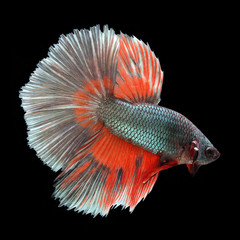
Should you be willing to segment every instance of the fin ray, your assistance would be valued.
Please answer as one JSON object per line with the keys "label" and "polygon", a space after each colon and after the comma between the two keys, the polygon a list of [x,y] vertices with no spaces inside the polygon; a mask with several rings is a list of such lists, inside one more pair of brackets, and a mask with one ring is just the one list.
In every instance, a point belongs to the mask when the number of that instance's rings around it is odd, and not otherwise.
{"label": "fin ray", "polygon": [[118,47],[118,39],[113,30],[105,26],[102,33],[100,27],[96,26],[89,30],[74,30],[74,32],[67,35],[61,35],[58,43],[49,49],[48,57],[39,62],[36,69],[32,74],[29,82],[24,86],[20,92],[20,98],[22,98],[22,106],[25,111],[25,118],[28,128],[28,142],[30,147],[34,149],[41,160],[55,171],[63,168],[75,155],[77,150],[101,128],[102,124],[98,121],[97,114],[97,109],[104,98],[113,93],[113,84],[108,84],[114,82],[115,78],[117,63],[116,58]]}
{"label": "fin ray", "polygon": [[[115,35],[114,31],[105,26],[102,33],[97,25],[89,30],[77,30],[67,35],[61,35],[58,43],[49,49],[48,57],[39,62],[28,83],[21,89],[20,96],[25,113],[25,118],[28,128],[28,136],[29,146],[34,149],[41,160],[55,171],[62,170],[55,183],[55,197],[60,199],[60,205],[65,205],[69,208],[86,213],[106,215],[112,206],[130,207],[130,212],[150,192],[158,177],[158,171],[153,171],[159,167],[159,156],[142,149],[112,134],[98,118],[98,108],[106,98],[117,97],[132,103],[148,103],[157,104],[160,100],[160,95],[162,84],[162,73],[159,61],[151,51],[149,46],[135,38],[131,38],[126,35]],[[147,180],[142,177],[150,176]]]}
{"label": "fin ray", "polygon": [[130,102],[141,103],[147,103],[158,104],[160,101],[160,95],[162,87],[163,77],[163,73],[161,69],[159,61],[154,54],[150,49],[149,45],[146,45],[141,41],[134,37],[130,37],[126,35],[122,34],[119,37],[120,44],[118,56],[118,71],[116,79],[117,83],[114,89],[114,93],[116,97],[124,99]]}
{"label": "fin ray", "polygon": [[114,135],[104,126],[103,129],[92,143],[83,151],[79,150],[81,153],[77,156],[82,160],[74,159],[58,178],[55,187],[54,197],[60,199],[61,205],[66,205],[69,209],[73,209],[94,215],[100,214],[103,216],[107,215],[111,207],[122,205],[124,208],[129,207],[131,212],[140,200],[144,198],[151,190],[157,179],[158,173],[154,176],[144,183],[142,178],[145,172],[151,171],[152,167],[158,166],[159,161],[159,157],[119,138]]}

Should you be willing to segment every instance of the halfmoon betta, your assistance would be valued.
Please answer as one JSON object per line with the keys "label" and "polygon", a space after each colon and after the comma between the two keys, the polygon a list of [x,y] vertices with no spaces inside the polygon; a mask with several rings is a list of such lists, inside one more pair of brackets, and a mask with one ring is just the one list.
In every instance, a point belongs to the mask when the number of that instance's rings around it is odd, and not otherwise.
{"label": "halfmoon betta", "polygon": [[163,81],[163,73],[158,59],[148,46],[135,37],[131,37],[125,34],[115,34],[114,30],[105,25],[102,32],[99,25],[86,30],[76,30],[67,35],[61,35],[58,43],[49,49],[48,57],[39,62],[29,81],[20,91],[20,95],[28,129],[28,145],[35,150],[38,157],[54,171],[62,171],[56,179],[54,197],[60,200],[60,205],[64,205],[78,212],[89,213],[95,216],[99,214],[103,216],[107,215],[112,206],[121,206],[133,211],[136,206],[152,189],[158,177],[160,171],[181,164],[186,164],[190,173],[195,174],[200,166],[210,163],[217,159],[220,155],[218,151],[201,131],[190,121],[180,113],[158,105]]}

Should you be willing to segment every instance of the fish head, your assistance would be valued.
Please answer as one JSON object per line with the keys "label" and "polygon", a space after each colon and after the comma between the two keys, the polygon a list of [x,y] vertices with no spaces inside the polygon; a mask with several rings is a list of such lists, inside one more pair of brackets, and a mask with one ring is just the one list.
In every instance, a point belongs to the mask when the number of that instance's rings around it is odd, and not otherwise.
{"label": "fish head", "polygon": [[219,152],[213,145],[205,136],[204,134],[199,131],[198,132],[191,141],[192,142],[188,143],[186,148],[184,157],[188,159],[188,161],[187,166],[189,171],[192,175],[196,174],[200,166],[208,164],[216,160],[220,157],[220,153]]}

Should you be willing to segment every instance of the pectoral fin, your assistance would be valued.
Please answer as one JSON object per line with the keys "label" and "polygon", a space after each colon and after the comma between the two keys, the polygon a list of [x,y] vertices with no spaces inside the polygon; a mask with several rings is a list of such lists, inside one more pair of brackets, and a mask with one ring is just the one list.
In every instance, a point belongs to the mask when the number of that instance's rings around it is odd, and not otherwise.
{"label": "pectoral fin", "polygon": [[148,181],[155,175],[159,172],[161,171],[177,165],[178,164],[177,160],[175,160],[169,157],[163,156],[161,156],[159,160],[159,162],[157,166],[149,172],[145,173],[144,177],[143,178],[143,183],[146,183]]}

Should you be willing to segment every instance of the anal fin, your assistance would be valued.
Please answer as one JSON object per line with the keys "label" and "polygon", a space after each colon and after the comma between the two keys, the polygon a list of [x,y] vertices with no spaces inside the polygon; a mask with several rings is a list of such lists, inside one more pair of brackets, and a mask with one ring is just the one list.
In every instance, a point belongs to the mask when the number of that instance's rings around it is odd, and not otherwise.
{"label": "anal fin", "polygon": [[100,214],[105,216],[112,206],[117,206],[130,207],[131,212],[140,200],[144,198],[151,190],[157,179],[158,173],[148,181],[144,183],[143,178],[145,172],[150,172],[159,161],[159,156],[142,149],[127,142],[114,135],[105,127],[103,128],[93,141],[90,141],[88,146],[85,146],[85,149],[79,149],[79,152],[73,160],[68,165],[63,172],[58,178],[55,187],[55,197],[60,199],[61,205],[66,205],[69,209],[73,209],[94,215]]}

